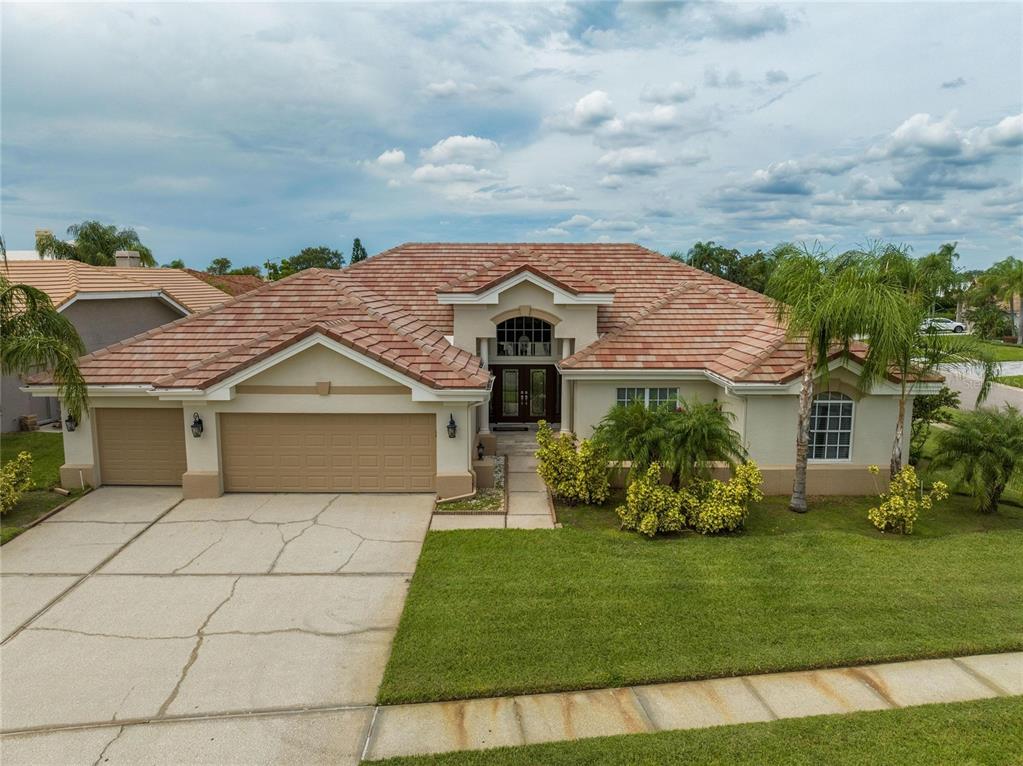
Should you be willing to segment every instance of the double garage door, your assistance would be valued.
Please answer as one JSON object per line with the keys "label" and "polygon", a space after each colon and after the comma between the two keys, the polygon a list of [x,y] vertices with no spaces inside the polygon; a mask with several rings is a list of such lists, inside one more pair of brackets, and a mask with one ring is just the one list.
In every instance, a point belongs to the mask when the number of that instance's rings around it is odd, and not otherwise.
{"label": "double garage door", "polygon": [[436,421],[434,415],[327,415],[305,414],[222,414],[220,418],[221,454],[225,491],[247,492],[264,491],[316,492],[430,492],[435,490]]}
{"label": "double garage door", "polygon": [[[220,451],[225,490],[239,492],[430,492],[435,490],[436,460],[436,428],[434,415],[245,414],[220,414]],[[101,476],[104,484],[179,485],[186,469],[184,417],[180,409],[103,409],[96,411]]]}

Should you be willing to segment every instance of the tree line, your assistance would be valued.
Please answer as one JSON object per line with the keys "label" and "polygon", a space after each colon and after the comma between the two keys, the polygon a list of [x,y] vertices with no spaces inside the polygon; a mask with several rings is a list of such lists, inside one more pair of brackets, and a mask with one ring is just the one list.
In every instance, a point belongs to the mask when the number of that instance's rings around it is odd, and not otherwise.
{"label": "tree line", "polygon": [[[157,267],[157,262],[150,248],[143,244],[137,232],[131,228],[121,228],[94,220],[88,220],[67,227],[66,233],[70,239],[64,241],[47,231],[37,232],[36,249],[41,258],[73,260],[97,266],[115,266],[115,252],[122,250],[139,252],[141,264],[146,267]],[[341,269],[347,265],[345,255],[340,251],[324,245],[303,248],[295,255],[285,258],[268,260],[262,265],[234,266],[231,260],[225,257],[214,258],[205,270],[212,275],[250,275],[262,278],[273,280],[277,280],[310,268]],[[355,237],[347,264],[354,264],[366,260],[369,255],[360,238]],[[183,259],[174,259],[162,265],[166,268],[186,268]]]}

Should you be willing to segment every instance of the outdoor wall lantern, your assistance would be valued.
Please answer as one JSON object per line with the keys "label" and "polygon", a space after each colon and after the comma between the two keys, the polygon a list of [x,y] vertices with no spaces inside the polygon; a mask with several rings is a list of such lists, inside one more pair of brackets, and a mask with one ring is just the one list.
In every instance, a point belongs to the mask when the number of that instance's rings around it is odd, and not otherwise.
{"label": "outdoor wall lantern", "polygon": [[478,442],[476,450],[477,450],[477,456],[478,460],[482,461],[484,457],[485,452],[485,448],[483,442]]}
{"label": "outdoor wall lantern", "polygon": [[65,419],[65,427],[68,432],[73,432],[76,428],[78,423],[76,418],[70,412]]}
{"label": "outdoor wall lantern", "polygon": [[193,419],[191,425],[191,430],[193,437],[200,438],[204,430],[203,421],[196,411],[193,415]]}
{"label": "outdoor wall lantern", "polygon": [[457,425],[453,417],[453,414],[449,415],[449,420],[447,424],[447,430],[449,438],[455,439],[457,430]]}

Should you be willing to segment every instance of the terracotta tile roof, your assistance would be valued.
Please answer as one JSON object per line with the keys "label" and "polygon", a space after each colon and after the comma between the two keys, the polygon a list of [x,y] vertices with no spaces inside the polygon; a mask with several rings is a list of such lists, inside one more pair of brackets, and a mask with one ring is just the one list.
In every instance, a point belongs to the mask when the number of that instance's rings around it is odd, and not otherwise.
{"label": "terracotta tile roof", "polygon": [[314,333],[321,333],[433,388],[484,388],[490,379],[477,356],[453,346],[444,338],[453,332],[453,306],[439,304],[437,291],[478,291],[527,269],[574,292],[613,292],[613,303],[596,306],[599,340],[560,363],[565,370],[704,370],[735,382],[783,383],[801,374],[801,344],[787,340],[768,298],[633,244],[404,244],[341,271],[311,269],[279,282],[268,283],[217,308],[165,326],[90,355],[81,362],[86,379],[93,384],[135,384],[174,388],[206,388]]}
{"label": "terracotta tile roof", "polygon": [[185,268],[186,272],[196,278],[232,296],[240,295],[254,290],[266,283],[259,276],[239,274],[223,275],[217,275],[206,272]]}
{"label": "terracotta tile roof", "polygon": [[71,260],[39,260],[35,261],[10,261],[6,264],[5,273],[11,281],[28,284],[47,293],[58,308],[82,293],[131,292],[159,290],[191,313],[202,311],[225,302],[227,298],[222,292],[178,269],[98,267]]}
{"label": "terracotta tile roof", "polygon": [[[333,272],[311,269],[245,294],[213,310],[182,319],[85,356],[79,366],[90,385],[152,385],[159,388],[207,388],[310,335],[319,332],[433,388],[486,388],[490,378],[476,356],[450,345],[438,331],[364,289],[342,289]],[[44,374],[33,379],[36,383],[50,382]]]}

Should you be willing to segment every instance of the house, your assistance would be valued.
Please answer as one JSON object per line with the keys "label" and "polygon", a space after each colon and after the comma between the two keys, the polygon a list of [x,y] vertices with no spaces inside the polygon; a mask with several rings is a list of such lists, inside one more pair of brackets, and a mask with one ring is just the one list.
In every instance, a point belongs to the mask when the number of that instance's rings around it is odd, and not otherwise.
{"label": "house", "polygon": [[[90,386],[93,409],[64,437],[67,462],[60,473],[65,484],[182,484],[186,497],[217,496],[223,492],[281,491],[435,492],[444,499],[474,491],[476,446],[493,453],[499,429],[545,419],[586,438],[610,407],[638,398],[652,406],[684,396],[716,401],[734,416],[734,426],[763,471],[767,492],[784,493],[791,489],[802,348],[786,338],[767,298],[633,244],[404,244],[342,271],[311,269],[239,297],[214,310],[158,328],[84,357],[80,367]],[[896,385],[883,381],[867,396],[857,391],[857,363],[834,358],[826,389],[815,398],[809,479],[810,493],[863,493],[873,487],[866,466],[887,463],[898,411]],[[41,377],[33,388],[42,395],[54,392]]]}
{"label": "house", "polygon": [[240,295],[255,289],[263,285],[265,281],[258,276],[246,274],[232,274],[222,275],[186,268],[185,272],[232,296]]}
{"label": "house", "polygon": [[[75,326],[88,351],[93,351],[188,315],[211,308],[229,299],[228,295],[180,270],[143,268],[138,266],[137,255],[125,252],[117,256],[121,266],[109,267],[91,266],[77,261],[28,259],[9,260],[3,268],[5,276],[12,282],[28,284],[45,292],[63,316]],[[21,390],[23,382],[17,375],[4,375],[0,395],[3,432],[18,430],[20,416],[34,414],[40,422],[57,419],[60,413],[55,399],[37,398]]]}

